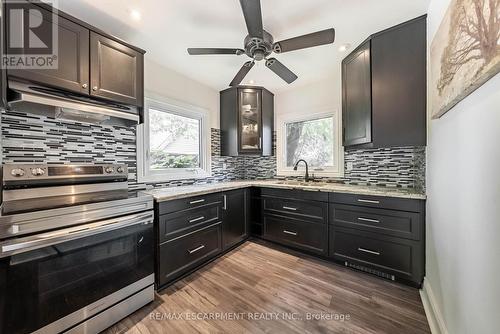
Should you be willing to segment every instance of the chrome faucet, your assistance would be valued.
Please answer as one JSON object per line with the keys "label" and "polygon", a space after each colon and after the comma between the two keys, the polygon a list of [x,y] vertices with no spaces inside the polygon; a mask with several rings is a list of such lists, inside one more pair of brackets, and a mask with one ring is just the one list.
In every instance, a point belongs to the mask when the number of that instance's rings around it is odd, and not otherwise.
{"label": "chrome faucet", "polygon": [[293,168],[294,171],[297,171],[297,167],[300,162],[304,162],[306,169],[304,179],[305,182],[309,182],[310,180],[308,170],[308,164],[305,160],[301,159],[299,159],[295,164]]}

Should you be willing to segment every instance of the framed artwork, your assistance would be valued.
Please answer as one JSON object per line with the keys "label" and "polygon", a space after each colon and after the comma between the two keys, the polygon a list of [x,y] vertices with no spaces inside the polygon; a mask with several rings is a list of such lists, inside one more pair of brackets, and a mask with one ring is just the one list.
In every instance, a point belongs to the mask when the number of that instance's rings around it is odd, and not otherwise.
{"label": "framed artwork", "polygon": [[433,119],[439,118],[459,102],[488,80],[500,72],[500,0],[451,0],[449,7],[432,42],[430,51],[431,81],[431,110]]}

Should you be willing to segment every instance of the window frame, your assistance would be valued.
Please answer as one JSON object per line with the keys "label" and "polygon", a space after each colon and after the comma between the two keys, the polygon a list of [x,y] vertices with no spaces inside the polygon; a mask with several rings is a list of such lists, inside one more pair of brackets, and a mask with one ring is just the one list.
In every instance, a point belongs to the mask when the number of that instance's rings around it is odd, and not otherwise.
{"label": "window frame", "polygon": [[332,117],[334,124],[333,128],[335,129],[334,140],[334,166],[325,168],[309,168],[309,172],[310,176],[321,177],[325,177],[340,178],[344,176],[344,149],[342,145],[342,123],[340,113],[336,111],[329,110],[310,113],[306,115],[296,113],[279,115],[277,117],[277,165],[277,176],[303,176],[305,172],[305,164],[300,164],[297,171],[293,171],[293,167],[286,167],[286,125],[289,123],[311,121],[323,118]]}
{"label": "window frame", "polygon": [[[208,116],[208,110],[166,98],[156,99],[150,98],[146,98],[144,108],[144,123],[137,126],[137,178],[138,182],[150,183],[157,182],[165,182],[175,180],[207,178],[211,176],[211,162],[210,158],[211,154],[210,142],[210,132]],[[149,151],[150,147],[150,129],[149,109],[154,109],[159,111],[190,118],[200,121],[200,168],[173,168],[158,170],[154,170],[149,167],[150,165]]]}

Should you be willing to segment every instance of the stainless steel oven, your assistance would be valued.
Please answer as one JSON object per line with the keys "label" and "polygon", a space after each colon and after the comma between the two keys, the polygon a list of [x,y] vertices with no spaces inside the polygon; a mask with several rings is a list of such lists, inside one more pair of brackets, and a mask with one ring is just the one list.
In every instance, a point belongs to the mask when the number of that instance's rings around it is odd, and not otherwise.
{"label": "stainless steel oven", "polygon": [[[52,188],[56,201],[48,201],[50,208],[27,211],[22,208],[22,199],[46,192],[51,182],[38,181],[32,195],[23,183],[16,180],[16,187],[7,187],[4,197],[13,199],[8,211],[0,216],[0,333],[18,334],[33,333],[98,333],[154,299],[154,245],[152,200],[150,196],[135,193],[121,194],[116,198],[101,195],[109,189],[110,194],[116,194],[116,184],[107,177],[92,202],[92,193],[85,191],[83,204],[76,199],[68,201],[58,177],[56,188]],[[88,189],[90,177],[82,177],[86,182],[82,189]],[[9,189],[22,191],[5,194]],[[78,184],[75,192],[71,196],[78,196]],[[101,178],[97,177],[94,182],[94,187]],[[38,188],[42,182],[45,188]],[[59,195],[55,189],[61,190]],[[93,168],[87,170],[95,172]]]}

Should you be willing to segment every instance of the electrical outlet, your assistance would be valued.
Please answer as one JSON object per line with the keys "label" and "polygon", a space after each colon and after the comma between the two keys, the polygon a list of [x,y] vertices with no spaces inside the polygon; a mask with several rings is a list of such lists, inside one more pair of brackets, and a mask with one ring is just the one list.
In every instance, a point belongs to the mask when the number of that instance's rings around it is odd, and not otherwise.
{"label": "electrical outlet", "polygon": [[346,165],[346,170],[348,171],[352,171],[353,169],[353,162],[347,162]]}

